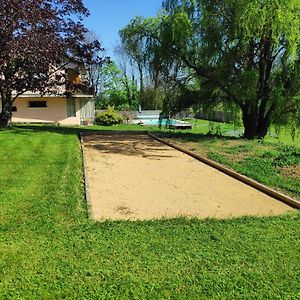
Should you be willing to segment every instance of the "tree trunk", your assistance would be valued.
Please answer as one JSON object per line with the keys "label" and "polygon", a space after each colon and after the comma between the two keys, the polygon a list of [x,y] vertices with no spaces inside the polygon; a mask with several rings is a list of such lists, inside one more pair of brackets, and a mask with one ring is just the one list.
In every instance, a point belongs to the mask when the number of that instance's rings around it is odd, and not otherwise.
{"label": "tree trunk", "polygon": [[249,139],[253,139],[257,137],[257,121],[258,115],[256,111],[249,111],[245,109],[243,111],[242,120],[243,118],[244,132],[244,138]]}
{"label": "tree trunk", "polygon": [[126,73],[124,75],[124,80],[123,82],[125,87],[127,99],[127,103],[130,108],[132,104],[132,97],[130,89],[128,77]]}
{"label": "tree trunk", "polygon": [[268,121],[266,118],[262,118],[264,119],[260,119],[258,125],[257,124],[257,129],[258,137],[262,139],[267,135],[270,125],[269,119]]}
{"label": "tree trunk", "polygon": [[143,70],[142,66],[139,62],[138,67],[139,73],[140,89],[140,103],[143,107],[144,105],[144,85]]}
{"label": "tree trunk", "polygon": [[5,128],[3,129],[10,127],[11,123],[12,115],[12,106],[13,102],[12,101],[12,97],[11,93],[7,92],[9,93],[2,93],[1,99],[2,107],[1,107],[2,109],[0,113],[0,128]]}
{"label": "tree trunk", "polygon": [[267,135],[270,124],[270,120],[269,116],[263,116],[258,112],[259,110],[258,108],[254,108],[249,111],[248,109],[244,108],[242,110],[243,115],[242,116],[244,128],[244,138],[249,139],[253,139],[258,138],[262,139]]}

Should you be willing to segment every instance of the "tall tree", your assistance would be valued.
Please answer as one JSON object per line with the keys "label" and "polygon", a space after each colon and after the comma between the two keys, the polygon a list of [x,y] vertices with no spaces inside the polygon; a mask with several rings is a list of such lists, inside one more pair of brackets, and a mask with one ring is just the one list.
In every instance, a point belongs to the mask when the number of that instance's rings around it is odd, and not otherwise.
{"label": "tall tree", "polygon": [[62,66],[70,58],[74,61],[84,62],[84,59],[90,60],[92,49],[101,47],[96,41],[89,45],[85,43],[84,36],[87,31],[82,22],[83,18],[88,15],[88,11],[84,6],[81,0],[0,0],[0,91],[2,106],[2,110],[0,114],[0,127],[7,127],[11,121],[12,113],[12,106],[15,99],[27,91],[31,91],[50,92],[57,84],[55,74],[58,68]]}
{"label": "tall tree", "polygon": [[139,99],[138,87],[137,84],[136,75],[136,71],[134,67],[134,61],[131,56],[129,56],[127,52],[125,50],[122,44],[115,46],[115,51],[114,51],[118,59],[117,60],[117,64],[120,71],[121,79],[122,84],[125,90],[128,106],[132,109],[137,107]]}
{"label": "tall tree", "polygon": [[106,64],[102,67],[100,71],[101,90],[96,104],[97,108],[105,108],[109,105],[121,110],[130,108],[136,110],[138,102],[137,96],[138,92],[135,80],[131,78],[127,75],[126,67],[122,70],[118,68],[114,61],[110,61],[110,63]]}
{"label": "tall tree", "polygon": [[121,42],[125,52],[127,53],[131,60],[133,60],[136,64],[139,76],[140,98],[140,102],[143,106],[144,90],[144,70],[146,62],[146,56],[145,58],[146,53],[145,48],[144,41],[142,37],[143,32],[143,27],[139,27],[140,21],[140,17],[135,18],[129,25],[122,29],[119,33],[121,38]]}
{"label": "tall tree", "polygon": [[162,67],[156,59],[157,57],[151,48],[145,35],[145,30],[149,24],[145,24],[144,19],[139,16],[131,21],[128,25],[119,31],[122,51],[126,54],[128,61],[131,61],[136,68],[139,81],[139,101],[143,109],[156,109],[161,108],[163,93],[162,92],[166,86],[166,83],[161,76],[164,73],[160,71]]}
{"label": "tall tree", "polygon": [[[86,51],[85,58],[85,64],[84,62],[86,72],[87,84],[91,89],[93,93],[95,98],[99,95],[101,88],[101,68],[105,65],[109,64],[110,58],[104,56],[104,48],[96,47],[91,47],[89,51]],[[93,45],[94,41],[99,41],[99,37],[94,33],[90,31],[85,35],[85,41],[87,45]]]}
{"label": "tall tree", "polygon": [[293,0],[164,0],[165,14],[153,19],[144,19],[142,23],[148,47],[154,54],[159,65],[168,73],[169,78],[177,82],[186,96],[179,101],[180,108],[201,102],[212,105],[220,102],[238,107],[241,111],[246,138],[265,137],[271,123],[287,121],[293,115],[294,125],[299,126],[299,107],[300,81],[299,77],[300,9],[299,1]]}

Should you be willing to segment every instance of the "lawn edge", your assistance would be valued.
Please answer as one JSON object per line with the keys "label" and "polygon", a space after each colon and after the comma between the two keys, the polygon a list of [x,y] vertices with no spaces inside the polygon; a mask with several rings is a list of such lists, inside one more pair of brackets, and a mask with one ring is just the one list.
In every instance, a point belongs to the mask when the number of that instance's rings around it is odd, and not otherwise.
{"label": "lawn edge", "polygon": [[227,175],[248,185],[280,201],[285,203],[294,208],[300,209],[300,201],[279,192],[254,180],[249,178],[234,171],[228,168],[205,157],[187,150],[182,148],[156,136],[156,135],[150,132],[147,132],[148,135],[158,141],[183,153],[188,155],[207,165],[216,169]]}
{"label": "lawn edge", "polygon": [[90,189],[88,173],[87,167],[87,163],[85,151],[83,135],[83,131],[79,133],[80,144],[82,156],[83,175],[84,191],[85,196],[85,200],[87,204],[88,208],[88,217],[92,219],[94,219],[91,202]]}

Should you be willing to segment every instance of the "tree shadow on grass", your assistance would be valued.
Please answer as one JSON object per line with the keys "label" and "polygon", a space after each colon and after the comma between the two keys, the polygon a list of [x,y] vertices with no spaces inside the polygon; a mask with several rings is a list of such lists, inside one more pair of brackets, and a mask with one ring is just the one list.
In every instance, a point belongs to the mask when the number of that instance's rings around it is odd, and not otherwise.
{"label": "tree shadow on grass", "polygon": [[66,135],[76,135],[78,136],[80,132],[85,131],[87,130],[82,128],[77,127],[73,127],[49,125],[35,125],[31,124],[29,125],[14,125],[11,130],[12,133],[24,135],[29,135],[32,133],[54,133]]}
{"label": "tree shadow on grass", "polygon": [[[50,124],[38,125],[40,124],[20,124],[12,126],[12,129],[6,131],[17,134],[28,134],[34,132],[39,132],[39,133],[43,132],[56,133],[66,135],[78,135],[81,133],[93,133],[97,134],[103,133],[126,132],[131,133],[142,134],[147,132],[147,128],[142,128],[138,131],[136,128],[132,128],[128,127],[128,130],[126,129],[115,127],[116,128],[110,127],[105,128],[104,126],[98,128],[95,126],[91,126],[90,128],[86,127],[66,126],[58,126]],[[151,132],[160,132],[160,129],[154,130],[152,128]]]}

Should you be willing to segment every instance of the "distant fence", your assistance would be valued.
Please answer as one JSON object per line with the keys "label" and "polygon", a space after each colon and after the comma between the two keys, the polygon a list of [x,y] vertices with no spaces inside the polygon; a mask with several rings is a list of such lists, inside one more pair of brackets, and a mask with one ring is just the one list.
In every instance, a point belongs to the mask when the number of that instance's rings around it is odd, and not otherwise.
{"label": "distant fence", "polygon": [[197,112],[195,116],[196,119],[202,119],[212,121],[222,122],[226,122],[228,123],[233,121],[234,119],[234,118],[233,114],[229,112],[217,111],[215,112],[208,113],[202,112]]}

